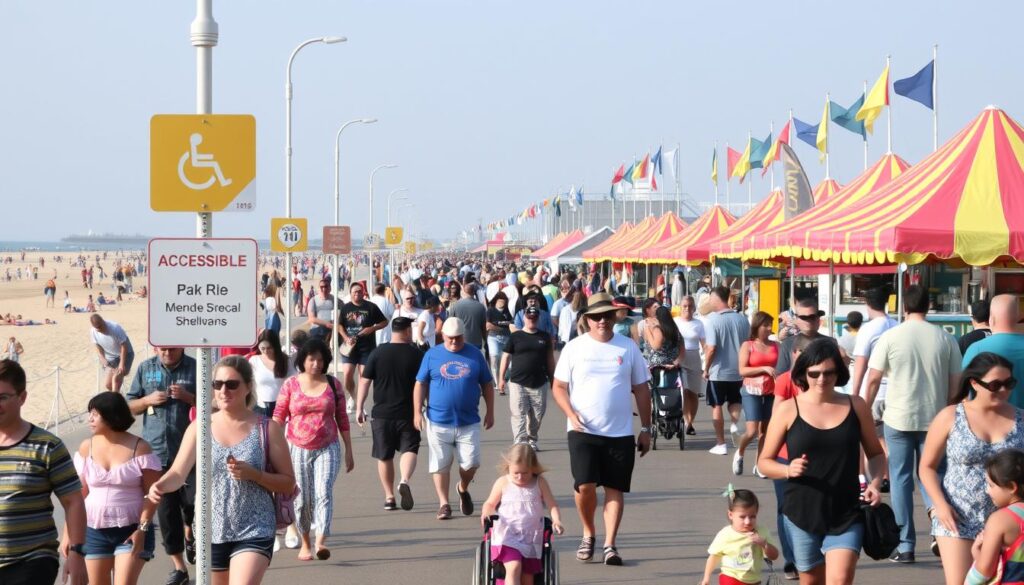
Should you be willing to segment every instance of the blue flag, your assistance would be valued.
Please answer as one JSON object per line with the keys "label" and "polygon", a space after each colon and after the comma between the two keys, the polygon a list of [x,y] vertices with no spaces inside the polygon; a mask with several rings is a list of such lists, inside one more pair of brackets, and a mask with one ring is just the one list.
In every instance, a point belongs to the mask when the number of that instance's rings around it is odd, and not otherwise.
{"label": "blue flag", "polygon": [[[576,205],[582,205],[583,201],[583,189],[582,185],[577,188],[575,195]],[[659,152],[660,154],[660,149]]]}
{"label": "blue flag", "polygon": [[654,169],[659,175],[663,175],[662,168],[662,147],[659,145],[659,149],[651,160]]}
{"label": "blue flag", "polygon": [[896,80],[893,84],[893,89],[895,93],[921,103],[930,109],[934,109],[933,98],[934,72],[934,61],[931,61],[914,75],[904,79]]}
{"label": "blue flag", "polygon": [[771,132],[763,142],[756,139],[751,139],[750,158],[750,168],[763,168],[763,162],[773,142]]}
{"label": "blue flag", "polygon": [[633,185],[633,181],[632,177],[633,171],[636,165],[635,161],[634,163],[629,166],[623,176],[622,180],[627,182]]}
{"label": "blue flag", "polygon": [[834,102],[830,102],[830,106],[831,120],[840,126],[865,138],[866,138],[866,131],[864,121],[859,121],[855,119],[856,114],[861,108],[865,98],[863,93],[859,99],[846,109]]}
{"label": "blue flag", "polygon": [[817,137],[819,124],[810,125],[796,118],[793,118],[794,123],[797,133],[797,138],[817,149]]}

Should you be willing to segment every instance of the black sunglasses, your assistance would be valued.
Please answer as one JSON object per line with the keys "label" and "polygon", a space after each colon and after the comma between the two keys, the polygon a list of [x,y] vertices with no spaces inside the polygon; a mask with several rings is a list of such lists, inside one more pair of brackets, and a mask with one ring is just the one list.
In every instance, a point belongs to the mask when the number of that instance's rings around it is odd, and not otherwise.
{"label": "black sunglasses", "polygon": [[593,321],[611,321],[615,320],[615,314],[610,312],[606,313],[602,313],[594,315],[587,315],[587,318]]}
{"label": "black sunglasses", "polygon": [[820,377],[824,376],[825,379],[831,379],[837,377],[837,372],[834,368],[830,370],[812,371],[808,370],[806,374],[809,379],[817,379]]}
{"label": "black sunglasses", "polygon": [[1012,377],[1002,380],[993,380],[988,382],[978,379],[974,379],[974,382],[986,389],[992,392],[1000,392],[1004,390],[1008,390],[1012,391],[1017,385],[1017,380]]}
{"label": "black sunglasses", "polygon": [[804,315],[796,315],[797,318],[804,321],[812,321],[816,320],[820,318],[820,315],[815,313],[816,314]]}
{"label": "black sunglasses", "polygon": [[214,380],[212,383],[212,387],[216,390],[220,390],[225,387],[228,390],[237,390],[241,384],[241,380]]}

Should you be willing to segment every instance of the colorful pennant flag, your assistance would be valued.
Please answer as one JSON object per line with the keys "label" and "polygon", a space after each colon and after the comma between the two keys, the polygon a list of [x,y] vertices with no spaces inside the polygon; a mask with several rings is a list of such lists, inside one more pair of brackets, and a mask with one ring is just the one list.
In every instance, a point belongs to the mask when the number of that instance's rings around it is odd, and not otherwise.
{"label": "colorful pennant flag", "polygon": [[751,168],[763,168],[764,161],[773,141],[773,135],[770,133],[764,141],[753,139],[751,148],[750,163]]}
{"label": "colorful pennant flag", "polygon": [[803,141],[812,147],[816,147],[816,141],[819,125],[810,125],[796,118],[792,118],[797,132],[797,138]]}
{"label": "colorful pennant flag", "polygon": [[556,196],[553,204],[555,212],[555,217],[560,217],[562,213],[561,209],[560,196]]}
{"label": "colorful pennant flag", "polygon": [[829,113],[830,109],[828,100],[826,100],[825,106],[822,117],[815,140],[816,146],[820,153],[822,158],[827,155],[828,147],[828,121],[830,116]]}
{"label": "colorful pennant flag", "polygon": [[750,162],[751,146],[752,139],[748,139],[747,145],[733,169],[731,176],[739,177],[740,185],[751,168]]}
{"label": "colorful pennant flag", "polygon": [[830,102],[831,114],[831,120],[842,127],[865,138],[866,134],[865,123],[854,119],[857,113],[861,108],[866,97],[862,94],[856,101],[846,109],[834,102]]}
{"label": "colorful pennant flag", "polygon": [[625,168],[623,163],[614,173],[612,181],[612,186],[618,183],[624,178],[625,172]]}
{"label": "colorful pennant flag", "polygon": [[648,153],[641,162],[640,164],[635,164],[634,167],[631,184],[638,180],[646,178],[648,176],[647,167],[650,161],[650,156]]}
{"label": "colorful pennant flag", "polygon": [[714,185],[718,185],[718,169],[717,152],[717,148],[713,149],[713,154],[711,168],[711,179]]}
{"label": "colorful pennant flag", "polygon": [[629,183],[631,186],[634,184],[633,175],[635,171],[636,163],[634,162],[627,168],[622,177],[622,180]]}
{"label": "colorful pennant flag", "polygon": [[791,121],[787,121],[776,140],[772,144],[765,156],[763,167],[762,176],[765,175],[772,164],[779,159],[779,148],[780,144],[790,144]]}
{"label": "colorful pennant flag", "polygon": [[814,202],[812,189],[802,166],[796,154],[788,144],[780,147],[780,157],[783,162],[784,179],[784,218],[788,220],[812,207]]}
{"label": "colorful pennant flag", "polygon": [[576,190],[575,196],[576,206],[582,206],[583,202],[583,187],[582,185]]}
{"label": "colorful pennant flag", "polygon": [[734,174],[735,169],[743,154],[729,147],[727,147],[727,180],[731,179]]}
{"label": "colorful pennant flag", "polygon": [[662,147],[659,145],[659,149],[651,160],[654,170],[659,174],[663,175],[662,162]]}
{"label": "colorful pennant flag", "polygon": [[869,133],[873,132],[873,125],[875,120],[881,114],[882,108],[889,105],[889,65],[886,65],[884,70],[868,94],[863,105],[857,113],[855,119],[859,121],[864,121],[866,129]]}
{"label": "colorful pennant flag", "polygon": [[896,94],[918,102],[927,107],[934,110],[934,60],[931,61],[915,74],[910,77],[898,80],[893,83],[893,90]]}

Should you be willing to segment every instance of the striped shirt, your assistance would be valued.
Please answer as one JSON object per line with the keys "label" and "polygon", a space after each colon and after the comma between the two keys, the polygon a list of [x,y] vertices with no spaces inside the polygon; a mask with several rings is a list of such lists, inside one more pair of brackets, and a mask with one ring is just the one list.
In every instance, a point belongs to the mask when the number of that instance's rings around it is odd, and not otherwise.
{"label": "striped shirt", "polygon": [[54,435],[33,425],[26,437],[16,444],[0,448],[0,567],[43,557],[57,558],[57,531],[54,523],[51,493],[61,497],[81,490],[81,485],[69,453],[61,440]]}

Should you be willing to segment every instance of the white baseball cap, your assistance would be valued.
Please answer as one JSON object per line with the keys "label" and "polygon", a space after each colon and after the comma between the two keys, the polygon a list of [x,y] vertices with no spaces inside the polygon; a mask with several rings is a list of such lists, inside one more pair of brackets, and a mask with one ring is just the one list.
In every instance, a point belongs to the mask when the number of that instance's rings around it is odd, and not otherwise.
{"label": "white baseball cap", "polygon": [[448,317],[445,321],[442,328],[442,335],[449,337],[458,337],[464,335],[465,330],[463,321],[457,317]]}

